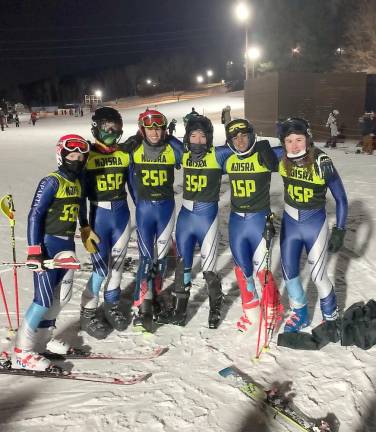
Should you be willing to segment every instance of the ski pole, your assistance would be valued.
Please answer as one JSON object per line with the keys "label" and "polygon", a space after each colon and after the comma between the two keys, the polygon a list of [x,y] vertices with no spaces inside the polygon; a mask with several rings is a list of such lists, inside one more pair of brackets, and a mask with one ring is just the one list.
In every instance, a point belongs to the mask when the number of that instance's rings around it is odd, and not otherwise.
{"label": "ski pole", "polygon": [[7,303],[3,286],[1,278],[0,279],[0,289],[2,298],[8,321],[9,327],[10,330],[13,331],[13,329],[10,318],[9,311]]}
{"label": "ski pole", "polygon": [[[276,232],[273,223],[274,214],[272,212],[266,216],[266,221],[263,236],[265,238],[266,248],[265,259],[266,263],[265,268],[264,278],[262,290],[262,296],[260,304],[260,316],[258,334],[258,338],[256,350],[256,359],[258,359],[261,353],[262,349],[267,346],[268,342],[269,333],[268,324],[268,309],[269,295],[266,289],[267,284],[269,279],[268,274],[270,270],[270,254],[271,242]],[[261,331],[263,323],[264,319],[264,333],[265,331],[263,348],[260,348]]]}
{"label": "ski pole", "polygon": [[[16,263],[16,256],[15,233],[15,211],[14,202],[11,194],[7,194],[1,199],[0,206],[1,210],[8,219],[10,226],[10,234],[12,251],[13,259],[13,263]],[[17,329],[19,326],[19,316],[20,318],[19,309],[19,296],[18,283],[17,266],[13,265],[14,286],[15,294],[16,309],[17,325]]]}

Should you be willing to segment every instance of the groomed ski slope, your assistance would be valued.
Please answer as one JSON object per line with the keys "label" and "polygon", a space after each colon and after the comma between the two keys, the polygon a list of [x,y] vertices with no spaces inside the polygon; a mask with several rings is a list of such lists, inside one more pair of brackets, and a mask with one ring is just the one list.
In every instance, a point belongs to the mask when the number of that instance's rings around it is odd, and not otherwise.
{"label": "groomed ski slope", "polygon": [[[144,346],[167,345],[171,348],[165,355],[152,361],[123,362],[119,361],[73,361],[76,370],[98,372],[110,375],[150,372],[154,375],[147,382],[127,388],[106,385],[4,376],[0,376],[0,432],[7,432],[94,432],[121,431],[144,432],[257,432],[294,430],[271,419],[265,419],[250,401],[218,375],[219,370],[234,363],[256,381],[268,388],[273,383],[292,382],[295,405],[312,417],[323,417],[333,412],[341,422],[340,432],[376,431],[376,348],[365,351],[355,348],[345,348],[332,344],[317,352],[295,351],[277,347],[274,340],[269,351],[258,364],[250,361],[255,348],[256,330],[249,335],[238,334],[235,324],[240,315],[240,301],[233,271],[233,265],[228,245],[227,222],[229,211],[229,187],[227,178],[223,177],[220,207],[220,254],[218,264],[226,294],[223,322],[216,331],[207,328],[208,300],[197,256],[194,267],[195,276],[189,308],[189,322],[185,328],[170,326],[160,327],[155,335],[147,337],[133,332],[131,325],[124,333],[113,332],[106,340],[98,341],[78,332],[78,323],[80,296],[90,273],[86,271],[76,272],[73,298],[58,319],[57,335],[77,346],[90,346],[97,352],[124,354]],[[328,151],[342,177],[349,199],[348,227],[344,249],[330,259],[329,268],[330,277],[335,283],[341,310],[358,301],[376,298],[376,250],[375,246],[376,196],[376,157],[344,153],[355,148],[355,142],[348,142]],[[39,120],[34,128],[24,120],[18,130],[12,125],[0,134],[0,196],[12,192],[16,208],[17,260],[25,259],[27,214],[37,182],[44,176],[55,169],[55,145],[58,138],[65,133],[78,133],[90,139],[90,116],[68,117]],[[243,93],[238,92],[158,106],[167,116],[178,120],[177,136],[183,137],[182,117],[193,107],[213,120],[215,132],[214,139],[216,145],[224,144],[224,129],[220,122],[220,114],[223,106],[230,104],[234,115],[243,116]],[[19,269],[21,311],[25,311],[33,297],[31,271]],[[282,183],[278,175],[273,174],[271,192],[272,209],[277,215],[276,225],[279,229],[283,203]],[[304,268],[303,277],[308,290],[309,303],[314,327],[321,321],[317,294]],[[0,260],[10,261],[11,257],[8,221],[0,216]],[[124,119],[124,136],[129,136],[136,131],[137,118],[140,108],[121,111]],[[0,267],[0,274],[7,293],[10,309],[14,313],[12,272]],[[287,307],[287,300],[279,268],[279,245],[274,241],[272,267]],[[0,349],[9,348],[6,318],[2,301],[0,307]],[[123,279],[124,303],[129,302],[135,261]],[[330,225],[335,223],[335,204],[328,191],[328,214]],[[181,170],[177,175],[175,190],[177,209],[181,206]],[[77,253],[82,262],[88,262],[88,256],[77,238]],[[128,250],[133,259],[137,254],[135,230]],[[129,204],[134,222],[133,203]],[[173,283],[170,276],[167,285]]]}

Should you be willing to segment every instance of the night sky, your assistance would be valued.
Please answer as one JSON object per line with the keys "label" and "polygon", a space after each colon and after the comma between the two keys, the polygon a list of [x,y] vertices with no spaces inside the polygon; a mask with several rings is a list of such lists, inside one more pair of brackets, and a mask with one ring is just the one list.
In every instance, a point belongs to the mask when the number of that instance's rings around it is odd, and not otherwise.
{"label": "night sky", "polygon": [[203,57],[224,56],[223,49],[231,53],[239,44],[241,30],[238,24],[228,19],[233,1],[229,0],[204,0],[176,1],[168,0],[142,1],[114,0],[58,1],[52,0],[14,1],[1,0],[0,20],[0,88],[8,85],[31,81],[55,75],[74,74],[83,71],[102,68],[107,66],[132,64],[142,56],[156,56],[160,53],[171,52],[187,49],[200,52]]}
{"label": "night sky", "polygon": [[[161,54],[188,51],[195,55],[205,68],[212,63],[225,64],[226,59],[240,58],[244,49],[244,30],[233,16],[234,0],[146,0],[140,1],[118,0],[1,0],[0,17],[0,89],[9,86],[55,76],[72,75],[113,66],[131,64],[146,56],[152,59]],[[250,23],[250,37],[257,41],[261,40],[266,48],[282,38],[286,38],[286,54],[292,48],[295,41],[299,42],[298,26],[304,30],[308,24],[303,20],[310,20],[314,32],[316,27],[321,32],[320,25],[332,26],[333,34],[327,37],[332,39],[339,38],[337,26],[342,0],[325,0],[330,6],[332,23],[314,22],[313,12],[320,8],[324,0],[253,0],[248,2],[254,7],[253,17]],[[280,22],[273,9],[277,2],[286,12],[288,22]],[[279,25],[283,30],[279,35],[272,30]]]}

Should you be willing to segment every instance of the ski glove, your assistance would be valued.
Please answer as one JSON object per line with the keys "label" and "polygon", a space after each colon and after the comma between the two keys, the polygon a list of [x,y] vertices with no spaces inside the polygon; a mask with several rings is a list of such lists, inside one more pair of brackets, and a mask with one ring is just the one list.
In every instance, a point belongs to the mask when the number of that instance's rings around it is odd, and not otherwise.
{"label": "ski glove", "polygon": [[100,243],[100,239],[97,235],[92,229],[89,225],[80,228],[81,235],[81,239],[86,250],[90,253],[94,253],[98,252],[98,249],[97,244]]}
{"label": "ski glove", "polygon": [[329,240],[329,244],[328,249],[329,252],[334,253],[338,252],[343,245],[346,231],[346,229],[336,228],[338,227],[333,227],[331,236]]}
{"label": "ski glove", "polygon": [[332,160],[325,154],[320,154],[317,159],[318,173],[320,177],[326,180],[330,178],[335,173],[335,169]]}
{"label": "ski glove", "polygon": [[31,245],[33,246],[28,246],[27,251],[26,265],[30,270],[38,272],[46,270],[44,269],[43,262],[44,258],[41,247],[40,245]]}

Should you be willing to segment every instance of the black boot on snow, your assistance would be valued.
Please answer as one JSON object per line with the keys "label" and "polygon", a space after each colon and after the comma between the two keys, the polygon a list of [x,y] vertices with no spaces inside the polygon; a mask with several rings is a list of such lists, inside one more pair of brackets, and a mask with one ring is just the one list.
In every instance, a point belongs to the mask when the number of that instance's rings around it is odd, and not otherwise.
{"label": "black boot on snow", "polygon": [[188,301],[190,296],[190,292],[188,291],[183,293],[174,293],[174,305],[173,309],[166,311],[158,316],[158,323],[167,324],[171,324],[181,326],[185,326],[186,322]]}
{"label": "black boot on snow", "polygon": [[141,305],[140,304],[138,315],[135,315],[133,322],[133,326],[143,328],[145,331],[153,333],[155,329],[153,317],[153,304],[152,300],[145,299]]}
{"label": "black boot on snow", "polygon": [[208,286],[209,302],[210,312],[209,310],[208,324],[210,329],[216,329],[219,325],[221,317],[221,310],[223,302],[223,296],[221,284],[218,275],[213,272],[204,272],[204,277],[206,281]]}
{"label": "black boot on snow", "polygon": [[107,325],[106,325],[96,317],[96,309],[90,309],[81,307],[80,318],[80,329],[86,332],[91,336],[97,339],[102,339],[106,338],[110,330]]}
{"label": "black boot on snow", "polygon": [[171,321],[171,324],[182,326],[185,326],[186,322],[187,315],[187,311],[188,303],[190,295],[190,291],[188,291],[184,293],[176,293],[176,302],[175,307]]}
{"label": "black boot on snow", "polygon": [[123,331],[127,328],[128,324],[128,320],[125,314],[120,310],[119,305],[118,303],[106,303],[105,301],[104,306],[104,314],[107,321],[111,326],[113,328],[118,331]]}

